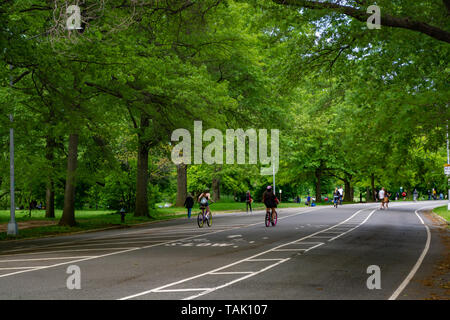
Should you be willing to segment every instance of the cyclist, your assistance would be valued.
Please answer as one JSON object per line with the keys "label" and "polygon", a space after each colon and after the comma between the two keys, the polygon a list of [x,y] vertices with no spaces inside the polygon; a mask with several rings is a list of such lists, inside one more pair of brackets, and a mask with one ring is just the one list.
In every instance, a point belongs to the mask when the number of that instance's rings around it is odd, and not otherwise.
{"label": "cyclist", "polygon": [[202,193],[200,195],[198,198],[198,202],[199,202],[201,206],[205,206],[206,210],[206,216],[208,219],[210,211],[209,204],[210,200],[212,203],[211,196],[209,190],[210,189],[204,189],[206,190]]}
{"label": "cyclist", "polygon": [[337,187],[336,187],[334,192],[333,193],[333,199],[334,207],[336,207],[336,209],[340,200],[341,195]]}
{"label": "cyclist", "polygon": [[277,206],[278,200],[273,191],[272,187],[269,185],[266,190],[263,194],[263,197],[262,202],[265,204],[267,213],[272,212],[272,216],[271,221],[272,223],[275,215],[275,209]]}

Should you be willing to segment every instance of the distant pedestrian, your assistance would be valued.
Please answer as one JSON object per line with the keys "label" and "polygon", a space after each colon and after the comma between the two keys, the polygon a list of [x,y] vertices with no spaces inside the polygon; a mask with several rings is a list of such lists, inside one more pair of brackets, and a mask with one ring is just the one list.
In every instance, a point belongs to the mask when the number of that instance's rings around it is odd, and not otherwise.
{"label": "distant pedestrian", "polygon": [[431,200],[431,192],[432,191],[428,190],[428,200]]}
{"label": "distant pedestrian", "polygon": [[444,196],[442,192],[441,192],[439,196],[440,200],[443,200],[444,198]]}
{"label": "distant pedestrian", "polygon": [[396,196],[395,199],[396,201],[399,200],[400,195],[399,192],[396,192]]}
{"label": "distant pedestrian", "polygon": [[406,200],[407,193],[404,191],[402,193],[403,200]]}
{"label": "distant pedestrian", "polygon": [[252,204],[253,200],[251,196],[250,191],[247,191],[246,196],[246,210],[248,214],[248,212],[250,207],[250,213],[252,213]]}
{"label": "distant pedestrian", "polygon": [[338,188],[339,196],[339,204],[342,205],[343,197],[344,194],[344,190],[341,185],[339,189]]}
{"label": "distant pedestrian", "polygon": [[336,209],[338,206],[340,197],[340,193],[337,187],[336,187],[334,192],[333,193],[333,205]]}
{"label": "distant pedestrian", "polygon": [[385,204],[384,200],[385,196],[385,191],[383,186],[379,192],[378,197],[381,203],[380,208],[380,210],[383,210],[384,208],[384,204]]}
{"label": "distant pedestrian", "polygon": [[389,192],[385,191],[384,200],[384,205],[386,209],[388,209],[389,201],[389,199],[391,195]]}
{"label": "distant pedestrian", "polygon": [[417,189],[414,189],[413,196],[413,200],[416,201],[417,201],[418,197],[418,194]]}
{"label": "distant pedestrian", "polygon": [[432,190],[432,195],[434,200],[437,200],[437,193],[434,187]]}
{"label": "distant pedestrian", "polygon": [[186,199],[185,198],[184,206],[187,208],[188,212],[188,217],[190,220],[191,216],[192,208],[194,204],[194,200],[191,194],[189,192]]}
{"label": "distant pedestrian", "polygon": [[308,194],[306,203],[304,203],[308,206],[310,206],[311,202],[311,196]]}

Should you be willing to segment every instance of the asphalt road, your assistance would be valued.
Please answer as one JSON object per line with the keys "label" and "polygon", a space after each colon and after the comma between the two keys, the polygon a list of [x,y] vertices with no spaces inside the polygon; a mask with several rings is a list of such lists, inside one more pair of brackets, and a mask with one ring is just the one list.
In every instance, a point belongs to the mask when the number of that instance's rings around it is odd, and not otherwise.
{"label": "asphalt road", "polygon": [[[137,227],[34,240],[0,242],[0,299],[219,299],[223,300],[260,299],[420,299],[426,296],[415,280],[432,272],[434,264],[446,253],[429,219],[423,217],[422,209],[445,204],[441,201],[391,203],[389,210],[377,210],[377,204],[346,205],[338,208],[326,207],[278,209],[279,217],[277,226],[267,228],[264,224],[264,212],[244,213],[226,213],[214,215],[213,227],[198,228],[194,219],[181,219],[159,222]],[[81,273],[81,289],[68,290],[67,286],[68,266],[77,265]],[[379,267],[381,289],[368,289],[367,280],[373,274],[366,271],[370,265]]]}

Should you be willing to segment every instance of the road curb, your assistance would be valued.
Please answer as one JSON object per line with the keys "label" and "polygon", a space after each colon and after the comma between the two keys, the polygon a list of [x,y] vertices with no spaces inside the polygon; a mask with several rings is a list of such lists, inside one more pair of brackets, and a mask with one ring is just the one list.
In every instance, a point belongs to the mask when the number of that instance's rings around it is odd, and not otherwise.
{"label": "road curb", "polygon": [[434,217],[441,221],[442,223],[447,225],[450,226],[450,222],[446,220],[446,219],[434,212],[434,209],[430,211],[433,217]]}

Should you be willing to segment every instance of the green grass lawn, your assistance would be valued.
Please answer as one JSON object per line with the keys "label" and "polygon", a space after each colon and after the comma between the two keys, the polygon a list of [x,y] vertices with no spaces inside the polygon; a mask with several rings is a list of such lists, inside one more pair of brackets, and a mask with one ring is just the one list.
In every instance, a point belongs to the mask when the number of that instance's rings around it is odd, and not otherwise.
{"label": "green grass lawn", "polygon": [[447,205],[443,206],[433,209],[434,213],[438,214],[439,215],[445,219],[446,219],[447,222],[450,222],[450,212]]}
{"label": "green grass lawn", "polygon": [[[126,227],[130,225],[160,220],[164,220],[178,218],[187,215],[187,210],[183,207],[172,207],[168,208],[161,208],[151,211],[151,217],[134,217],[133,214],[127,214],[123,225],[120,220],[120,215],[113,210],[77,210],[75,214],[77,223],[76,227],[65,227],[56,225],[44,226],[38,226],[19,230],[19,236],[12,238],[7,236],[5,232],[0,232],[0,240],[32,238],[85,231],[105,228],[110,227]],[[62,210],[56,210],[54,219],[45,218],[45,210],[33,210],[30,219],[28,210],[16,210],[16,222],[43,221],[54,221],[58,222],[62,214]],[[246,204],[232,201],[225,201],[210,204],[211,212],[236,211],[246,211]],[[9,210],[0,210],[0,224],[7,224],[10,219],[10,214]],[[303,207],[306,205],[302,204],[283,202],[278,205],[279,208],[298,207]],[[265,209],[263,203],[253,203],[252,208],[255,210]],[[199,211],[199,206],[195,205],[193,209],[193,214]]]}

